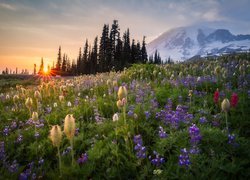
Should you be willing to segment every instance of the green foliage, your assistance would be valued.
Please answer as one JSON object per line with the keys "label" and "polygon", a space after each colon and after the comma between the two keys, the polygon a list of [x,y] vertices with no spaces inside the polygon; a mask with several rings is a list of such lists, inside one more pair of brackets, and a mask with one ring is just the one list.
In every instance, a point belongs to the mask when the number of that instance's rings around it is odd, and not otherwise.
{"label": "green foliage", "polygon": [[[163,65],[143,64],[136,64],[119,73],[113,72],[88,76],[77,77],[70,79],[53,79],[52,82],[44,83],[38,86],[25,87],[25,91],[19,87],[7,88],[5,83],[1,84],[5,89],[0,98],[0,143],[4,142],[4,151],[0,148],[0,171],[2,179],[18,179],[21,173],[27,172],[32,162],[34,163],[31,172],[36,174],[36,179],[237,179],[250,179],[250,152],[249,109],[250,105],[249,96],[249,81],[239,69],[230,69],[230,63],[237,64],[245,73],[249,73],[249,61],[220,59],[222,61],[214,60]],[[52,125],[59,125],[64,131],[64,119],[67,114],[73,114],[77,128],[74,139],[74,162],[71,166],[71,153],[69,151],[70,142],[63,133],[60,149],[62,164],[62,174],[59,173],[57,148],[53,146],[49,136]],[[229,130],[226,130],[225,113],[221,111],[221,103],[224,98],[231,100],[232,93],[237,93],[239,100],[234,108],[232,103],[228,115]],[[193,123],[197,125],[201,139],[195,146],[200,152],[191,154],[190,151],[193,147],[189,130]],[[124,109],[117,107],[117,97],[118,85],[126,85],[128,93],[127,98],[123,100]],[[32,111],[38,111],[39,117],[38,122],[33,122],[25,103],[27,96],[33,99]],[[191,164],[187,167],[178,165],[181,152],[185,147],[188,151]],[[142,142],[141,146],[146,148],[144,158],[138,158],[138,148],[133,140],[136,135],[141,135]],[[148,157],[155,158],[155,151],[166,161],[157,167]],[[226,74],[220,77],[215,76],[214,68],[218,66],[227,70]],[[36,89],[41,93],[42,98],[38,100],[39,108],[33,94]],[[214,103],[214,92],[218,88],[220,93],[218,103]],[[85,153],[89,156],[87,160],[79,164],[78,159]],[[19,166],[13,173],[10,168],[15,160]],[[166,134],[165,138],[159,136],[160,125]],[[114,113],[118,113],[118,120],[114,122],[113,117]],[[14,102],[13,97],[18,94],[19,99]],[[64,95],[64,100],[59,100],[60,95]],[[233,136],[233,140],[229,141],[229,135]],[[39,164],[40,158],[44,159],[43,163]],[[35,132],[40,134],[35,138]],[[125,118],[122,114],[125,109]],[[0,79],[6,81],[9,79]]]}

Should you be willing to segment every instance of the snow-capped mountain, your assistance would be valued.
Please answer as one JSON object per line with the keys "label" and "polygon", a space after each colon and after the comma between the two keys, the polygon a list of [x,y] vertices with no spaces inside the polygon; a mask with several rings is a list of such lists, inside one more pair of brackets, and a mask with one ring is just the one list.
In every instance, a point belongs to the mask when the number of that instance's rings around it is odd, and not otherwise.
{"label": "snow-capped mountain", "polygon": [[209,55],[218,55],[226,53],[248,51],[250,48],[250,35],[233,35],[229,30],[225,29],[216,29],[204,27],[196,26],[190,26],[188,27],[181,27],[170,30],[164,33],[154,40],[147,45],[147,50],[149,55],[153,55],[157,49],[158,53],[159,52],[162,59],[165,60],[170,57],[172,59],[176,61],[181,61],[189,59],[195,56],[201,56],[201,57]]}

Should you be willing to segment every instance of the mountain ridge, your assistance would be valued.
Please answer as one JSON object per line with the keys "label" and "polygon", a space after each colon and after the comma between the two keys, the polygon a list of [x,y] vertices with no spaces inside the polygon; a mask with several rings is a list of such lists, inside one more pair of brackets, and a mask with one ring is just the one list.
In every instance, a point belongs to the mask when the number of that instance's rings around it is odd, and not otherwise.
{"label": "mountain ridge", "polygon": [[230,30],[221,28],[216,29],[204,26],[189,26],[185,27],[178,27],[170,30],[163,33],[158,37],[152,41],[147,45],[148,54],[153,55],[157,49],[159,53],[163,60],[165,60],[170,57],[173,61],[183,61],[191,58],[197,56],[201,56],[201,57],[209,55],[214,56],[226,53],[239,52],[246,51],[250,49],[250,34],[241,34],[235,35],[230,32]]}

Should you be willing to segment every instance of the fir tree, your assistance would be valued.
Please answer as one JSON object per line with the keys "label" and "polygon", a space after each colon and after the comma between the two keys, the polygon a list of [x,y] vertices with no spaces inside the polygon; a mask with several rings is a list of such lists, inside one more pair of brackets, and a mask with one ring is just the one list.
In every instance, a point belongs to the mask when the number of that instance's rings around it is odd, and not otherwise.
{"label": "fir tree", "polygon": [[69,74],[71,71],[71,65],[70,60],[66,55],[66,72]]}
{"label": "fir tree", "polygon": [[41,58],[41,62],[39,72],[39,74],[43,74],[44,70],[44,63],[43,58]]}
{"label": "fir tree", "polygon": [[110,59],[109,70],[114,69],[112,68],[116,68],[115,65],[116,67],[118,63],[114,61],[117,61],[117,59],[115,59],[117,45],[119,40],[118,41],[119,35],[119,30],[120,30],[118,25],[118,21],[116,20],[114,20],[111,28],[110,35]]}
{"label": "fir tree", "polygon": [[138,40],[136,47],[136,61],[134,62],[138,63],[142,63],[142,59],[141,48],[140,43]]}
{"label": "fir tree", "polygon": [[88,40],[86,40],[84,48],[83,57],[82,55],[82,60],[81,73],[83,74],[87,74],[88,68],[88,49],[89,45],[88,44]]}
{"label": "fir tree", "polygon": [[133,64],[136,63],[137,56],[136,58],[137,54],[137,49],[134,38],[132,41],[131,50],[131,61],[130,59],[129,64]]}
{"label": "fir tree", "polygon": [[131,59],[131,55],[130,40],[130,36],[129,29],[127,29],[127,32],[126,30],[123,36],[123,43],[122,58],[121,63],[122,67],[124,67],[128,66],[128,62],[129,63]]}
{"label": "fir tree", "polygon": [[61,54],[61,46],[59,46],[58,58],[57,59],[56,68],[59,72],[61,69],[61,65],[62,61]]}
{"label": "fir tree", "polygon": [[81,48],[79,48],[79,54],[77,60],[76,69],[77,67],[76,72],[79,76],[81,74],[82,64],[82,55]]}
{"label": "fir tree", "polygon": [[63,58],[61,69],[63,72],[66,72],[66,55],[64,53]]}
{"label": "fir tree", "polygon": [[97,71],[97,65],[98,51],[98,44],[97,46],[98,42],[98,37],[96,37],[94,41],[94,45],[92,51],[91,60],[92,68],[92,72],[91,73],[95,74]]}
{"label": "fir tree", "polygon": [[143,39],[141,51],[142,61],[142,63],[146,63],[148,59],[148,57],[146,47],[145,38],[146,38],[144,35]]}
{"label": "fir tree", "polygon": [[99,72],[104,72],[108,71],[108,67],[109,61],[108,62],[109,57],[109,53],[108,55],[109,49],[109,26],[105,24],[104,25],[101,38],[100,37],[99,53],[98,66]]}

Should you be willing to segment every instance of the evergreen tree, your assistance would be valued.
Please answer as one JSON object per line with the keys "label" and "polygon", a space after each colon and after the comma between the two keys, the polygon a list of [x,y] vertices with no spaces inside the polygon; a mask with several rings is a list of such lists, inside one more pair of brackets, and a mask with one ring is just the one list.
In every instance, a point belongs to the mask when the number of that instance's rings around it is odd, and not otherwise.
{"label": "evergreen tree", "polygon": [[56,68],[59,72],[61,69],[61,65],[62,61],[61,54],[61,46],[59,46],[58,58],[57,59]]}
{"label": "evergreen tree", "polygon": [[71,70],[70,71],[71,75],[77,75],[78,74],[77,69],[77,65],[74,59],[72,61]]}
{"label": "evergreen tree", "polygon": [[66,55],[66,72],[69,73],[71,72],[71,64],[69,59]]}
{"label": "evergreen tree", "polygon": [[119,35],[119,30],[120,30],[118,25],[118,21],[116,20],[114,20],[111,28],[110,35],[110,60],[109,69],[110,71],[112,69],[117,67],[114,67],[118,65],[118,63],[114,61],[117,61],[117,59],[115,59],[117,45],[119,40],[118,41]]}
{"label": "evergreen tree", "polygon": [[150,57],[149,55],[149,64],[153,64],[154,63],[154,59],[152,54]]}
{"label": "evergreen tree", "polygon": [[145,38],[146,38],[144,35],[143,39],[141,51],[142,61],[142,63],[146,63],[148,59],[148,57],[146,47]]}
{"label": "evergreen tree", "polygon": [[100,37],[99,54],[98,64],[99,68],[98,67],[99,71],[100,72],[107,72],[108,70],[108,66],[110,62],[109,61],[109,46],[110,48],[109,43],[109,26],[106,24],[104,24],[104,25],[101,38]]}
{"label": "evergreen tree", "polygon": [[142,58],[141,49],[140,43],[138,40],[136,47],[136,61],[134,62],[139,63],[144,63],[142,62]]}
{"label": "evergreen tree", "polygon": [[117,42],[115,54],[115,69],[116,71],[121,70],[123,69],[122,64],[122,51],[123,47],[122,46],[122,42],[120,38],[120,34],[118,31]]}
{"label": "evergreen tree", "polygon": [[97,71],[97,65],[98,51],[98,44],[97,46],[98,42],[98,37],[96,37],[94,41],[94,45],[92,51],[91,60],[92,68],[92,72],[91,73],[95,74]]}
{"label": "evergreen tree", "polygon": [[44,63],[43,58],[41,58],[41,62],[39,72],[39,74],[43,74],[44,72]]}
{"label": "evergreen tree", "polygon": [[132,41],[131,50],[131,61],[130,59],[129,64],[133,64],[136,63],[137,55],[137,49],[134,38]]}
{"label": "evergreen tree", "polygon": [[79,54],[77,60],[76,68],[76,72],[79,76],[81,74],[82,64],[82,55],[81,48],[79,48]]}
{"label": "evergreen tree", "polygon": [[34,70],[33,74],[36,75],[36,64],[34,64]]}
{"label": "evergreen tree", "polygon": [[88,68],[88,50],[89,44],[88,46],[88,41],[87,39],[85,43],[84,50],[82,60],[81,73],[83,74],[87,74]]}
{"label": "evergreen tree", "polygon": [[66,55],[64,53],[63,58],[61,69],[63,72],[66,72]]}
{"label": "evergreen tree", "polygon": [[154,56],[154,64],[161,64],[162,62],[159,52],[156,50]]}
{"label": "evergreen tree", "polygon": [[128,64],[131,60],[131,55],[130,40],[130,36],[129,29],[127,29],[127,32],[126,30],[123,36],[123,43],[122,58],[121,63],[122,67],[124,67],[128,66]]}

